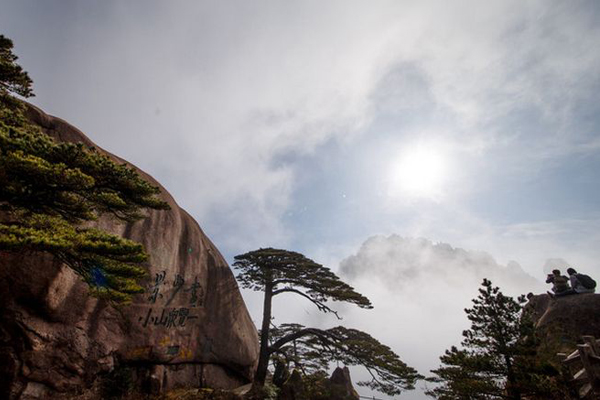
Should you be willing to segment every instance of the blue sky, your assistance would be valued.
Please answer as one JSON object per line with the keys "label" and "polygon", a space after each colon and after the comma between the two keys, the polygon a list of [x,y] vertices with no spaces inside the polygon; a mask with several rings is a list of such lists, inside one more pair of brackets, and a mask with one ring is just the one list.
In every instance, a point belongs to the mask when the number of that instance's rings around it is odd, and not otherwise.
{"label": "blue sky", "polygon": [[[366,317],[360,312],[356,318],[376,328],[402,356],[425,372],[434,366],[443,349],[459,340],[464,308],[477,289],[467,276],[470,270],[503,271],[512,259],[528,274],[541,279],[548,259],[561,259],[594,276],[600,276],[600,191],[597,183],[600,166],[600,99],[599,5],[592,1],[393,1],[369,2],[347,1],[258,2],[60,1],[2,0],[1,32],[14,40],[16,54],[35,82],[33,103],[77,126],[99,145],[137,165],[158,179],[198,222],[230,262],[234,255],[259,247],[275,246],[297,250],[342,272],[339,265],[358,259],[368,263],[394,253],[388,267],[404,279],[411,279],[409,264],[439,282],[415,281],[415,285],[446,299],[445,327],[435,326],[426,315],[439,315],[439,304],[378,286],[377,280],[354,275],[351,283],[383,305]],[[291,308],[279,308],[279,318],[329,324],[308,307]],[[509,292],[527,291],[522,272],[500,278]],[[388,320],[392,312],[398,321],[414,321],[401,340]],[[452,267],[461,280],[440,277],[431,259]],[[251,312],[259,318],[259,303],[251,293],[244,293]],[[429,246],[392,237],[428,238]],[[418,347],[425,328],[433,347]],[[493,261],[477,256],[481,251],[491,255]],[[454,251],[435,246],[447,242]]]}

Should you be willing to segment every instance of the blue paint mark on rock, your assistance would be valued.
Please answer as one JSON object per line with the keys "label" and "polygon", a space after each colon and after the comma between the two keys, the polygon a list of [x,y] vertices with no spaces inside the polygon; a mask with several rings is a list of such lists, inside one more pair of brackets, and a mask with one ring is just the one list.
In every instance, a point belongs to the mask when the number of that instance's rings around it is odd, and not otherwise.
{"label": "blue paint mark on rock", "polygon": [[104,272],[102,268],[100,267],[94,267],[90,272],[91,279],[92,283],[93,284],[100,287],[106,287],[108,283]]}

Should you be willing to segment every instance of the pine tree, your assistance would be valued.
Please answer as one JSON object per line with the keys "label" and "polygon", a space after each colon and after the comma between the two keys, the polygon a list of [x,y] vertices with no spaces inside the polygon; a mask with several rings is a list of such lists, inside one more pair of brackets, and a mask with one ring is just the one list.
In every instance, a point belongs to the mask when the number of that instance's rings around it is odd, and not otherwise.
{"label": "pine tree", "polygon": [[465,310],[468,318],[471,322],[471,329],[463,331],[462,349],[452,346],[440,359],[443,365],[432,372],[437,376],[427,379],[440,385],[426,392],[431,396],[441,400],[480,400],[503,399],[518,400],[526,398],[551,398],[553,386],[550,376],[558,373],[550,365],[541,363],[537,356],[537,341],[533,323],[522,311],[525,300],[523,295],[516,300],[504,294],[488,280],[484,279],[477,298],[473,300],[473,307]]}
{"label": "pine tree", "polygon": [[169,209],[168,205],[158,198],[159,189],[142,179],[133,168],[115,163],[107,156],[82,144],[58,143],[25,119],[23,102],[12,96],[32,97],[31,80],[16,62],[17,58],[12,52],[13,42],[0,34],[0,252],[43,252],[51,254],[78,273],[90,287],[91,294],[119,303],[129,302],[132,295],[144,291],[137,281],[147,273],[143,264],[149,258],[140,244],[94,228],[85,228],[83,224],[107,214],[121,221],[131,222],[144,217],[143,209]]}
{"label": "pine tree", "polygon": [[337,312],[330,308],[328,301],[346,302],[368,309],[372,308],[370,301],[347,284],[341,281],[331,270],[296,252],[270,248],[266,248],[236,256],[233,266],[240,271],[237,277],[243,288],[264,292],[263,320],[260,335],[260,349],[259,362],[255,378],[255,386],[264,386],[270,357],[276,353],[281,355],[284,345],[304,343],[303,348],[305,355],[316,356],[314,349],[319,343],[336,351],[336,357],[324,355],[315,365],[322,365],[328,357],[342,361],[350,365],[364,365],[380,379],[366,385],[391,393],[412,387],[418,376],[414,370],[402,363],[396,354],[364,332],[341,327],[325,330],[292,325],[276,330],[276,341],[269,345],[271,334],[272,301],[274,297],[286,293],[293,293],[311,301],[320,311],[338,316]]}

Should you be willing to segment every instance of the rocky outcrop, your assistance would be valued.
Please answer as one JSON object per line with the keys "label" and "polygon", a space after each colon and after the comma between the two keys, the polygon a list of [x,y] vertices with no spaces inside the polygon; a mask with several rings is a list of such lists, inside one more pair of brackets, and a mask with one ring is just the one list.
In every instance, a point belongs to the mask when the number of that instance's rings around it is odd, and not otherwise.
{"label": "rocky outcrop", "polygon": [[282,385],[279,393],[278,400],[306,400],[308,397],[305,385],[302,376],[298,370],[294,369],[291,374],[289,378]]}
{"label": "rocky outcrop", "polygon": [[346,367],[337,367],[333,372],[330,378],[314,381],[312,385],[304,380],[299,370],[294,369],[291,374],[288,373],[289,378],[281,385],[277,400],[359,400],[360,396],[353,387],[350,375],[350,370]]}
{"label": "rocky outcrop", "polygon": [[359,396],[352,384],[349,369],[346,367],[343,368],[337,367],[332,374],[327,385],[329,390],[330,395],[326,400],[359,400]]}
{"label": "rocky outcrop", "polygon": [[584,335],[590,335],[600,338],[600,294],[576,294],[552,299],[546,294],[533,296],[525,307],[525,312],[529,313],[536,325],[536,329],[541,340],[541,351],[553,357],[557,352],[571,352]]}
{"label": "rocky outcrop", "polygon": [[[122,224],[108,218],[99,219],[94,226],[142,243],[151,256],[145,294],[137,296],[132,305],[117,309],[100,300],[88,296],[87,287],[72,270],[47,256],[32,254],[0,254],[0,398],[23,399],[46,398],[58,393],[73,393],[87,390],[103,374],[123,365],[134,371],[133,376],[136,385],[152,391],[163,391],[178,387],[206,386],[231,389],[252,379],[258,352],[258,338],[232,273],[224,259],[191,216],[181,209],[162,186],[162,199],[170,203],[171,211],[151,211],[146,219],[134,223]],[[35,107],[29,107],[28,116],[48,134],[61,141],[79,142],[96,147],[84,134],[64,121],[47,115]],[[156,185],[161,185],[139,169],[141,175]],[[119,162],[125,162],[115,156],[109,155]]]}

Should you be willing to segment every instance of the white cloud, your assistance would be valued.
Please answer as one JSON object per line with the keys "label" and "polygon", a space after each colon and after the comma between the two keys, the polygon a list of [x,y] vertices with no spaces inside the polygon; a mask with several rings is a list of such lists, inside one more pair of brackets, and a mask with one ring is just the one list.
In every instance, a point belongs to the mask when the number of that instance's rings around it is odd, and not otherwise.
{"label": "white cloud", "polygon": [[343,260],[340,265],[340,274],[354,281],[362,279],[379,280],[380,285],[387,286],[389,290],[406,291],[412,296],[431,291],[431,285],[445,287],[450,291],[460,292],[466,287],[479,285],[484,277],[505,289],[506,293],[519,294],[541,288],[539,281],[524,272],[518,264],[512,262],[506,266],[499,265],[489,253],[475,252],[453,247],[445,243],[434,243],[426,239],[412,239],[393,235],[388,237],[378,236],[368,239],[356,254]]}

